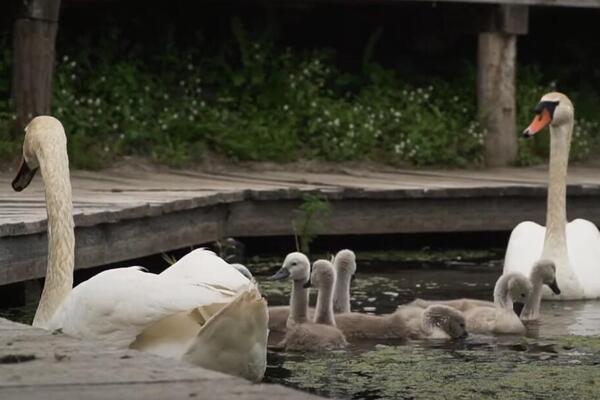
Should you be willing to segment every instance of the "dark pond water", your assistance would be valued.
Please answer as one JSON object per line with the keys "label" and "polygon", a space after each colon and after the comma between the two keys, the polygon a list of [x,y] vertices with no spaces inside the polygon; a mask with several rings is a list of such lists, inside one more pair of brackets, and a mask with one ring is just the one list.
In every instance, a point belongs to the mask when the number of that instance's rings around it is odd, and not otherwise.
{"label": "dark pond water", "polygon": [[[600,399],[600,308],[599,301],[577,302],[543,302],[541,323],[529,327],[528,337],[471,335],[468,339],[457,341],[417,341],[405,343],[363,343],[342,351],[312,354],[270,352],[266,381],[290,386],[329,397],[360,399],[452,399],[456,398],[565,399]],[[379,314],[393,311],[399,305],[419,297],[429,299],[445,299],[465,297],[491,300],[494,283],[501,273],[502,251],[491,252],[447,251],[438,252],[387,254],[357,254],[358,272],[352,287],[352,309],[356,311]],[[259,276],[262,290],[272,305],[288,303],[289,284],[269,281]],[[271,265],[273,271],[277,263],[274,259]]]}
{"label": "dark pond water", "polygon": [[[600,301],[579,302],[543,302],[541,323],[531,327],[527,337],[470,335],[466,340],[369,343],[351,346],[348,350],[323,353],[299,353],[269,352],[266,382],[277,383],[329,397],[357,399],[600,399]],[[429,299],[443,299],[467,297],[491,300],[494,283],[501,273],[503,251],[426,250],[414,252],[357,253],[358,271],[352,287],[352,309],[356,311],[379,314],[393,311],[399,305],[419,297]],[[280,267],[281,258],[255,257],[246,261],[260,283],[270,305],[288,304],[289,284],[264,279]],[[26,306],[0,310],[0,316],[28,323],[32,320],[39,294],[32,284]]]}

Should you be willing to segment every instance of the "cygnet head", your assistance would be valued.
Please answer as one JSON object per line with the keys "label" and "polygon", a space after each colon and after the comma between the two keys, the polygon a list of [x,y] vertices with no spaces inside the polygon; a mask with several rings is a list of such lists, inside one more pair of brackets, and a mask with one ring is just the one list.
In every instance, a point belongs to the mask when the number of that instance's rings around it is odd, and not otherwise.
{"label": "cygnet head", "polygon": [[426,329],[431,330],[434,338],[440,334],[439,338],[444,338],[446,335],[454,339],[467,337],[465,318],[461,312],[451,307],[444,305],[431,305],[423,312],[422,323]]}
{"label": "cygnet head", "polygon": [[333,287],[336,278],[336,274],[332,264],[326,260],[316,260],[313,264],[310,281],[310,286],[314,287],[319,290],[324,288]]}
{"label": "cygnet head", "polygon": [[310,276],[310,262],[306,256],[299,252],[294,252],[287,255],[282,266],[275,275],[270,278],[276,280],[290,279],[294,281],[298,281],[304,284],[305,283],[309,282]]}
{"label": "cygnet head", "polygon": [[531,271],[530,276],[530,282],[541,282],[549,286],[553,293],[558,295],[562,293],[561,292],[556,280],[556,270],[555,263],[551,260],[538,260],[535,264]]}
{"label": "cygnet head", "polygon": [[346,276],[353,277],[356,271],[356,257],[354,252],[347,249],[345,249],[338,252],[335,257],[333,263],[338,276]]}
{"label": "cygnet head", "polygon": [[520,273],[511,273],[506,277],[507,281],[507,296],[511,299],[513,306],[513,311],[519,316],[532,293],[532,285],[530,280]]}

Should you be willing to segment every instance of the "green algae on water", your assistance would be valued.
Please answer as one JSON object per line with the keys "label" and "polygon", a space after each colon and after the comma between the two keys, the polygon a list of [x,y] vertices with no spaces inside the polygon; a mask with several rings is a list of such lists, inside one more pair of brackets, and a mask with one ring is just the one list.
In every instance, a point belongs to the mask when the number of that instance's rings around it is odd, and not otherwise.
{"label": "green algae on water", "polygon": [[349,351],[324,354],[307,354],[304,360],[292,359],[284,361],[283,367],[291,372],[291,376],[285,379],[285,384],[331,397],[364,399],[478,399],[600,399],[600,338],[584,338],[567,337],[558,338],[551,343],[528,340],[507,346],[490,345],[472,349],[466,348],[460,349],[436,348],[414,344],[403,346],[377,346],[372,350],[364,352]]}

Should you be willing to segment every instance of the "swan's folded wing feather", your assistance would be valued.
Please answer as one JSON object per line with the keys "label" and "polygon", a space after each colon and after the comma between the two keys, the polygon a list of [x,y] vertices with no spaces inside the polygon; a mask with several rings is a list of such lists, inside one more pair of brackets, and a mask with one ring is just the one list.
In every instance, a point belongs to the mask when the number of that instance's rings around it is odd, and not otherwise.
{"label": "swan's folded wing feather", "polygon": [[236,292],[249,287],[250,281],[235,268],[213,252],[203,248],[199,248],[187,254],[175,263],[163,271],[160,275],[166,277],[183,279],[191,282],[202,283],[212,286],[216,288]]}
{"label": "swan's folded wing feather", "polygon": [[542,253],[545,231],[545,227],[530,221],[526,221],[518,224],[513,230],[510,237],[506,252],[503,273],[514,272],[519,272],[528,277],[535,262],[539,260]]}
{"label": "swan's folded wing feather", "polygon": [[65,302],[50,323],[52,329],[60,328],[65,333],[73,336],[109,342],[118,347],[128,347],[144,329],[166,317],[178,313],[213,304],[223,304],[231,301],[232,297],[201,283],[187,281],[144,272],[138,267],[111,269],[101,273],[75,287]]}
{"label": "swan's folded wing feather", "polygon": [[600,297],[600,233],[597,227],[592,222],[581,219],[577,219],[567,224],[567,244],[570,263],[584,290],[584,296],[587,298],[596,298]]}

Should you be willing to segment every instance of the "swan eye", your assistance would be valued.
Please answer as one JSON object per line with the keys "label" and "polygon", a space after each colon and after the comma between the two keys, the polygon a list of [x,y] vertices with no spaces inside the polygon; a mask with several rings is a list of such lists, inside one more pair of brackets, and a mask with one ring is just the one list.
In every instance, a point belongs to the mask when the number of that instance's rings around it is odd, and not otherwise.
{"label": "swan eye", "polygon": [[521,296],[523,298],[527,297],[526,296],[526,294],[522,293]]}
{"label": "swan eye", "polygon": [[297,265],[297,262],[295,261],[290,264],[293,266]]}
{"label": "swan eye", "polygon": [[465,324],[464,323],[460,323],[460,327],[463,328],[465,328]]}

